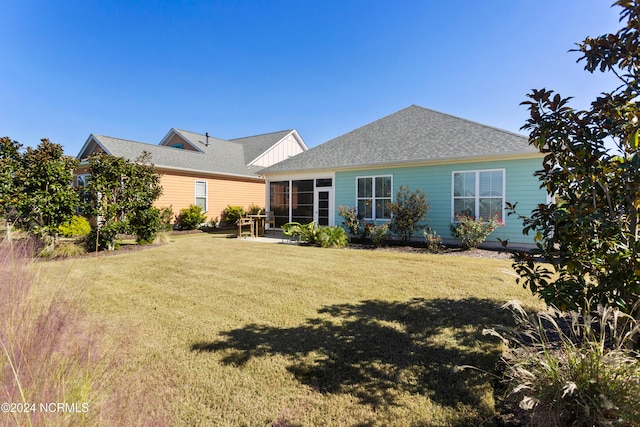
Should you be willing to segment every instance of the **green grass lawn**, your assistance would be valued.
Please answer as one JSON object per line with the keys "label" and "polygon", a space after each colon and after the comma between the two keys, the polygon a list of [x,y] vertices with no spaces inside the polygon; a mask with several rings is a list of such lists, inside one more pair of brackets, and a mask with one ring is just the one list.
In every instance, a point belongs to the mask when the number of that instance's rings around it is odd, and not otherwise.
{"label": "green grass lawn", "polygon": [[509,299],[519,299],[532,307],[540,304],[516,283],[509,261],[454,256],[343,249],[326,249],[232,239],[220,234],[200,234],[176,237],[167,245],[110,256],[37,263],[42,290],[61,288],[66,295],[78,297],[91,320],[86,332],[100,338],[101,371],[95,373],[96,396],[92,423],[108,420],[128,424],[247,426],[280,426],[475,425],[490,422],[495,409],[491,377],[474,370],[458,370],[457,365],[472,365],[491,372],[500,355],[498,342],[482,335],[482,328],[511,320],[498,307]]}

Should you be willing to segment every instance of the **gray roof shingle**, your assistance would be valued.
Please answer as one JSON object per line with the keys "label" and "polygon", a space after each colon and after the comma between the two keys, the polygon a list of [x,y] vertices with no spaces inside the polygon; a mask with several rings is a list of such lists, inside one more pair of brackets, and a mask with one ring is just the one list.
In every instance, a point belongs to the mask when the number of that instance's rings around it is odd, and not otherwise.
{"label": "gray roof shingle", "polygon": [[272,147],[276,143],[286,137],[293,130],[286,130],[277,132],[241,138],[232,139],[229,141],[241,144],[244,148],[246,165],[253,161]]}
{"label": "gray roof shingle", "polygon": [[[109,154],[133,160],[145,151],[151,153],[151,161],[155,166],[167,168],[257,178],[256,173],[262,167],[254,166],[248,166],[250,162],[279,141],[291,131],[284,131],[233,140],[224,140],[209,136],[208,140],[209,146],[205,144],[207,140],[205,135],[178,129],[172,129],[201,151],[195,151],[171,147],[163,145],[156,145],[100,135],[91,134]],[[264,147],[264,151],[259,151]]]}
{"label": "gray roof shingle", "polygon": [[324,143],[298,155],[261,170],[261,174],[290,171],[333,169],[345,169],[358,167],[414,163],[511,155],[532,155],[538,151],[529,146],[527,137],[418,106],[413,105]]}

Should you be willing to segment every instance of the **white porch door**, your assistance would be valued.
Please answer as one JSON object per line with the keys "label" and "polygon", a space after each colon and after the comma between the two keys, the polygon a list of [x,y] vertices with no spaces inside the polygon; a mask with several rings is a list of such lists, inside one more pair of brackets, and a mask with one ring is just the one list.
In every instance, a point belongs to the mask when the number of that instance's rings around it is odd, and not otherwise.
{"label": "white porch door", "polygon": [[332,188],[325,187],[315,188],[314,203],[314,220],[317,225],[324,226],[333,225],[334,223],[333,190]]}

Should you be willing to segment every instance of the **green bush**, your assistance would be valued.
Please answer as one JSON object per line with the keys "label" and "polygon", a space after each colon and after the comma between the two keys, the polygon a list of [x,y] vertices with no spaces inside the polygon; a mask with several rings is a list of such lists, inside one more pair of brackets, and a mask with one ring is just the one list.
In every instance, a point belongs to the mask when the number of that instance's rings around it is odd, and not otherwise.
{"label": "green bush", "polygon": [[160,220],[160,225],[159,232],[167,232],[173,230],[173,222],[174,216],[172,206],[168,206],[170,207],[165,207],[159,208]]}
{"label": "green bush", "polygon": [[389,230],[389,225],[387,224],[378,225],[374,224],[365,224],[365,235],[369,236],[374,247],[379,247],[386,246],[388,242]]}
{"label": "green bush", "polygon": [[361,217],[359,216],[355,207],[351,207],[340,205],[338,208],[338,212],[340,216],[344,218],[344,220],[342,223],[349,231],[352,236],[357,236],[359,233]]}
{"label": "green bush", "polygon": [[224,222],[228,225],[232,225],[230,226],[236,225],[238,219],[246,215],[246,213],[242,207],[229,205],[225,208],[224,215]]}
{"label": "green bush", "polygon": [[71,220],[66,222],[59,226],[58,230],[59,234],[65,237],[80,236],[85,236],[89,234],[91,230],[91,227],[88,220],[84,217],[79,215],[74,215]]}
{"label": "green bush", "polygon": [[401,186],[396,194],[395,203],[387,203],[387,207],[391,213],[391,220],[389,224],[389,230],[398,235],[405,244],[410,240],[415,231],[422,230],[425,226],[419,223],[427,218],[426,216],[430,209],[430,205],[424,192],[418,189],[413,192],[406,186]]}
{"label": "green bush", "polygon": [[504,224],[496,212],[494,216],[485,220],[481,217],[476,219],[474,216],[463,214],[456,214],[456,222],[450,225],[450,229],[453,236],[461,240],[462,245],[466,249],[471,249],[476,248],[485,241],[489,234],[498,227]]}
{"label": "green bush", "polygon": [[423,234],[426,242],[428,251],[433,253],[437,253],[442,252],[445,248],[442,237],[434,230],[431,231],[427,230],[423,230]]}
{"label": "green bush", "polygon": [[315,240],[321,247],[325,248],[334,247],[338,248],[348,246],[349,240],[346,231],[342,227],[338,226],[322,226],[317,228],[314,236]]}
{"label": "green bush", "polygon": [[120,245],[116,240],[119,232],[118,228],[119,224],[112,224],[99,228],[93,226],[84,243],[86,251],[91,252],[105,250],[115,250]]}
{"label": "green bush", "polygon": [[190,207],[182,209],[180,213],[176,219],[176,222],[179,228],[185,230],[190,230],[197,229],[200,225],[206,221],[206,216],[204,215],[200,206],[190,205]]}
{"label": "green bush", "polygon": [[511,395],[520,399],[520,407],[531,411],[531,425],[572,425],[576,426],[611,425],[640,426],[640,353],[630,349],[640,327],[633,318],[614,308],[600,308],[598,315],[579,315],[575,312],[564,318],[558,309],[529,316],[518,302],[513,301],[502,306],[511,310],[517,323],[517,328],[485,329],[484,334],[496,336],[503,340],[506,349],[502,359],[506,367],[503,379]]}
{"label": "green bush", "polygon": [[152,206],[151,208],[137,211],[131,219],[129,224],[131,232],[137,236],[136,242],[139,244],[146,244],[153,243],[161,227],[161,210]]}
{"label": "green bush", "polygon": [[246,212],[251,215],[255,215],[259,214],[264,213],[264,208],[252,203],[248,208]]}
{"label": "green bush", "polygon": [[336,226],[324,226],[316,227],[316,223],[313,221],[307,224],[302,224],[295,222],[286,223],[282,227],[283,234],[288,237],[292,237],[309,244],[316,244],[324,248],[333,247],[345,247],[349,242],[347,233],[342,227]]}

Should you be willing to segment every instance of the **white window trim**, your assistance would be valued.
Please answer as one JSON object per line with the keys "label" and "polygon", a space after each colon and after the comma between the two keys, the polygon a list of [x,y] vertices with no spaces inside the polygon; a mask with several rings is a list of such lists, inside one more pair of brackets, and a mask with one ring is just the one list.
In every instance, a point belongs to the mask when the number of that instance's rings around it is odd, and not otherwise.
{"label": "white window trim", "polygon": [[373,217],[362,218],[365,220],[374,221],[380,221],[389,222],[392,220],[389,218],[376,218],[375,203],[376,198],[375,195],[375,179],[389,177],[391,180],[391,195],[389,199],[392,204],[394,200],[393,185],[393,174],[385,174],[383,175],[372,175],[356,176],[355,181],[355,192],[356,208],[357,210],[359,200],[362,199],[358,195],[358,183],[359,179],[372,178],[372,211]]}
{"label": "white window trim", "polygon": [[197,191],[198,183],[204,183],[205,193],[204,197],[205,199],[205,208],[204,212],[206,213],[208,208],[208,181],[204,180],[195,180],[194,183],[194,206],[197,206],[197,202],[198,196]]}
{"label": "white window trim", "polygon": [[455,174],[460,173],[476,173],[475,186],[475,198],[474,215],[477,217],[479,213],[479,189],[480,183],[479,174],[482,172],[502,172],[503,179],[502,180],[502,208],[501,217],[503,224],[506,224],[506,214],[505,216],[506,208],[506,168],[495,168],[493,169],[483,169],[461,170],[456,170],[452,171],[451,176],[451,222],[455,222]]}

